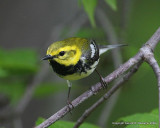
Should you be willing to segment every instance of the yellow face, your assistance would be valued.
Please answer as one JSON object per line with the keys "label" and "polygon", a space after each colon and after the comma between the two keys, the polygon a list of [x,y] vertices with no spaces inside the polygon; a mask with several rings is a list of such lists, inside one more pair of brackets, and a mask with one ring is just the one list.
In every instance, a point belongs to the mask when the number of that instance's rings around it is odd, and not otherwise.
{"label": "yellow face", "polygon": [[80,50],[76,45],[72,45],[62,46],[58,48],[53,48],[55,47],[53,46],[57,44],[52,44],[48,49],[47,51],[47,55],[53,56],[53,60],[54,60],[58,63],[66,66],[73,65],[75,65],[79,60],[82,54]]}
{"label": "yellow face", "polygon": [[77,64],[77,63],[79,60],[83,52],[84,54],[89,48],[89,44],[90,44],[88,40],[84,38],[81,38],[73,37],[71,38],[70,38],[60,41],[55,42],[49,46],[48,50],[47,51],[47,55],[51,57],[48,59],[52,59],[58,63],[66,66],[73,65]]}

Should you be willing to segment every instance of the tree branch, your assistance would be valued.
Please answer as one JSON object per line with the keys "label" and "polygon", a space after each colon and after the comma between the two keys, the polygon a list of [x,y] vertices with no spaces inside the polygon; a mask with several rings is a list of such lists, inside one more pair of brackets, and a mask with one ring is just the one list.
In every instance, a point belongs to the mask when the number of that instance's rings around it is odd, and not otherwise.
{"label": "tree branch", "polygon": [[[159,98],[159,124],[160,122],[160,68],[156,60],[152,51],[152,49],[142,49],[141,49],[143,53],[144,51],[145,56],[145,60],[152,68],[156,76],[158,84]],[[154,47],[156,46],[154,45],[153,45]],[[160,128],[160,125],[159,126]]]}
{"label": "tree branch", "polygon": [[[160,28],[158,28],[158,29],[153,35],[134,57],[131,58],[117,69],[106,77],[104,78],[106,83],[109,83],[131,68],[132,66],[138,63],[144,59],[146,54],[147,54],[147,51],[153,51],[155,47],[160,40]],[[71,110],[76,107],[80,104],[86,100],[90,97],[97,93],[98,91],[102,89],[102,87],[100,83],[98,83],[90,88],[92,89],[85,92],[74,100],[72,102],[73,108],[71,105],[69,109],[68,106],[65,106],[65,107],[61,109],[57,112],[42,123],[35,128],[45,128],[49,126],[58,120],[63,117]],[[158,78],[160,79],[159,76]]]}
{"label": "tree branch", "polygon": [[[76,107],[83,102],[100,91],[103,87],[102,87],[100,82],[91,87],[91,89],[85,92],[78,97],[74,100],[71,102],[73,106],[74,107],[70,106],[70,108],[66,105],[65,107],[61,109],[56,113],[42,123],[38,126],[35,128],[45,128],[49,126],[53,123],[55,122],[66,115],[66,114],[74,108]],[[130,68],[141,60],[141,55],[139,52],[138,54],[134,56],[134,57],[130,59],[116,70],[106,77],[104,79],[107,84],[111,82],[119,76],[124,73]]]}

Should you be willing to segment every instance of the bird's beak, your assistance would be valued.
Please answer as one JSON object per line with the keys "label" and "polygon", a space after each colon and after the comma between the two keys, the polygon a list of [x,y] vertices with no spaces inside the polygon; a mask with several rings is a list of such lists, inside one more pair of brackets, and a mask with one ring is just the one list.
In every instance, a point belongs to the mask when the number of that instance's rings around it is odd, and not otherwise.
{"label": "bird's beak", "polygon": [[43,57],[42,60],[47,60],[55,58],[53,57],[55,56],[47,55]]}

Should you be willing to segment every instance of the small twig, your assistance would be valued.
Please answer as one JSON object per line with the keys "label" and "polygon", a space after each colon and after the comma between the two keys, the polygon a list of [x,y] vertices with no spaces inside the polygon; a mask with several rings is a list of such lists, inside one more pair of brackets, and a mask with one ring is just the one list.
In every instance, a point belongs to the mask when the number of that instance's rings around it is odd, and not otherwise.
{"label": "small twig", "polygon": [[138,69],[142,63],[142,61],[141,61],[135,65],[127,74],[123,76],[124,77],[120,79],[107,93],[96,102],[90,107],[86,110],[85,111],[82,116],[78,119],[74,127],[74,128],[78,128],[91,113],[101,104],[111,96],[114,92],[118,90],[120,86],[123,86],[121,85],[127,81],[125,80],[128,80]]}

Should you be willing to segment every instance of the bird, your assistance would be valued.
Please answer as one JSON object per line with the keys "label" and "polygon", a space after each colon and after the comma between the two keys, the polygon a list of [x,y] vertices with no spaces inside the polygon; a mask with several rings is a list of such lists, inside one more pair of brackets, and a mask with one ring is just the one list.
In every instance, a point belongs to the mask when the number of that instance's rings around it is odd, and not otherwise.
{"label": "bird", "polygon": [[48,60],[55,73],[60,77],[66,80],[67,80],[67,84],[69,88],[68,90],[67,103],[70,104],[69,97],[71,89],[72,84],[71,81],[76,80],[78,80],[86,77],[93,73],[95,71],[97,72],[100,78],[100,81],[103,87],[107,86],[103,78],[100,74],[96,69],[100,59],[100,55],[111,49],[117,48],[119,47],[126,46],[125,44],[105,45],[97,45],[96,41],[92,39],[83,38],[75,37],[71,37],[60,41],[58,41],[53,43],[48,47],[46,55],[41,59],[44,60]]}

